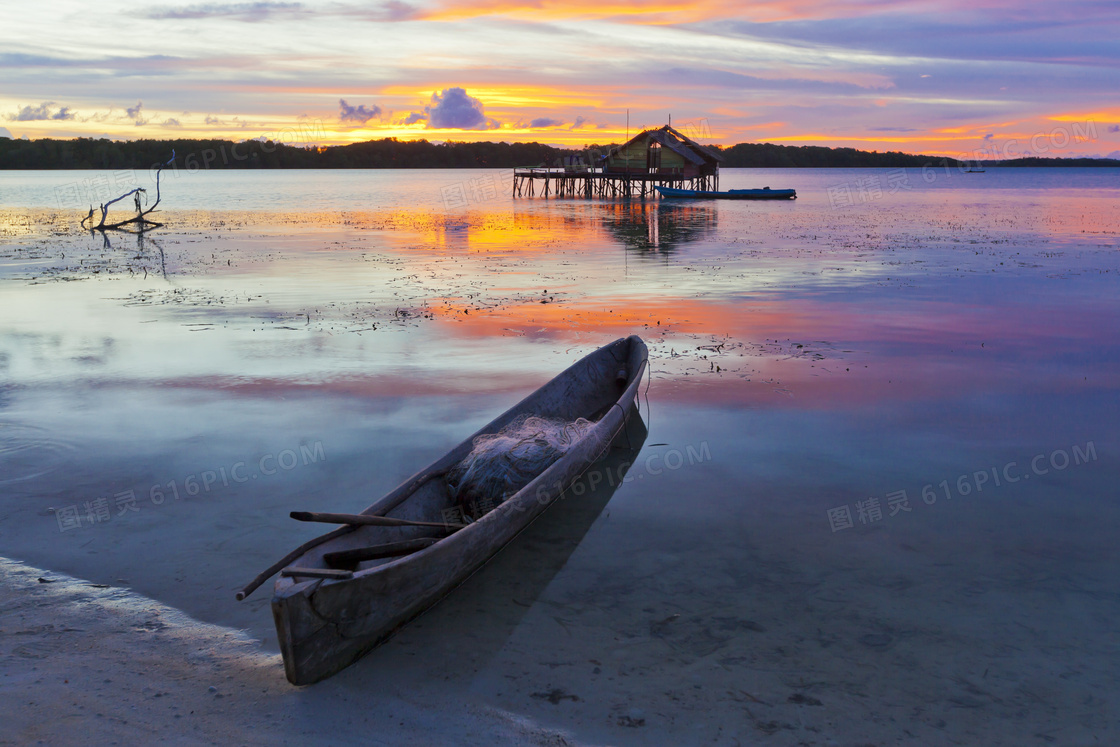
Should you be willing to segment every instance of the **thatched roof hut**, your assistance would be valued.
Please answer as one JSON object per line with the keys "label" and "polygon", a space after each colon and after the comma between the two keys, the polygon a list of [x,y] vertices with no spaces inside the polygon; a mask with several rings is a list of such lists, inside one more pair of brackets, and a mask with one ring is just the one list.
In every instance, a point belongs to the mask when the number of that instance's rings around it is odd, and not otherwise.
{"label": "thatched roof hut", "polygon": [[611,151],[604,159],[603,172],[610,174],[654,174],[677,175],[687,178],[712,175],[718,175],[719,163],[725,159],[715,150],[697,143],[670,126],[666,125],[658,129],[643,131],[626,143]]}

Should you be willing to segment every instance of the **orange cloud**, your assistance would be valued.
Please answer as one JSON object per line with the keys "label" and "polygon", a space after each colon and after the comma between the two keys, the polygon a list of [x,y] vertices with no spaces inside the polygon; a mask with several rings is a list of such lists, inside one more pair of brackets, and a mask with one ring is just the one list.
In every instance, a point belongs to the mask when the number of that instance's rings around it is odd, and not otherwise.
{"label": "orange cloud", "polygon": [[533,21],[588,20],[608,20],[655,25],[683,24],[711,20],[741,19],[762,22],[855,17],[881,12],[879,3],[853,0],[823,4],[809,0],[772,0],[747,4],[736,0],[698,0],[694,2],[673,2],[665,0],[636,0],[632,2],[597,2],[593,0],[446,0],[434,8],[420,11],[417,17],[431,21],[458,21],[486,16],[505,16]]}

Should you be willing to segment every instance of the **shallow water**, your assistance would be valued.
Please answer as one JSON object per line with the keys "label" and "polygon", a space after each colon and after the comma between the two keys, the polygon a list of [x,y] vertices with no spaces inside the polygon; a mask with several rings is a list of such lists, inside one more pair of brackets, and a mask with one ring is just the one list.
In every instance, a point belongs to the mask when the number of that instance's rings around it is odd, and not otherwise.
{"label": "shallow water", "polygon": [[80,207],[57,200],[99,176],[86,172],[0,173],[0,554],[101,583],[124,584],[209,622],[246,629],[274,649],[267,588],[240,604],[232,593],[288,549],[319,532],[285,518],[290,510],[358,511],[577,358],[620,335],[638,333],[650,344],[653,373],[642,411],[650,432],[629,476],[526,600],[532,552],[490,568],[359,666],[456,682],[484,701],[599,741],[643,743],[656,728],[680,742],[876,740],[906,730],[921,742],[976,741],[995,725],[1064,743],[1117,737],[1105,703],[1116,690],[1118,399],[1120,176],[1114,169],[991,169],[983,175],[940,170],[728,170],[720,187],[795,187],[800,199],[778,203],[510,199],[502,172],[186,172],[163,180],[164,226],[142,237],[82,233]]}

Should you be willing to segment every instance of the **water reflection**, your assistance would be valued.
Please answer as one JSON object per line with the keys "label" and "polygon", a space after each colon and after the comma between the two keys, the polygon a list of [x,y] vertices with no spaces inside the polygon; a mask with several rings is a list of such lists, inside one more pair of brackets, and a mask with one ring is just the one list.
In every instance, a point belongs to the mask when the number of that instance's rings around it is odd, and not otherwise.
{"label": "water reflection", "polygon": [[625,247],[644,255],[668,255],[688,244],[711,238],[717,230],[718,208],[715,204],[677,204],[654,200],[642,201],[630,200],[602,203],[599,207],[600,221],[610,235]]}
{"label": "water reflection", "polygon": [[[149,266],[166,280],[169,280],[167,270],[165,253],[163,247],[151,234],[153,229],[149,228],[136,230],[119,227],[111,230],[103,231],[90,230],[89,234],[91,238],[101,237],[104,250],[111,252],[124,248],[124,243],[128,239],[121,239],[115,248],[112,242],[112,238],[118,238],[122,235],[130,235],[135,238],[136,254],[127,258],[129,269],[133,272],[142,271],[147,276]],[[156,255],[147,254],[149,246],[154,248],[158,254],[158,264],[151,264],[157,259]]]}

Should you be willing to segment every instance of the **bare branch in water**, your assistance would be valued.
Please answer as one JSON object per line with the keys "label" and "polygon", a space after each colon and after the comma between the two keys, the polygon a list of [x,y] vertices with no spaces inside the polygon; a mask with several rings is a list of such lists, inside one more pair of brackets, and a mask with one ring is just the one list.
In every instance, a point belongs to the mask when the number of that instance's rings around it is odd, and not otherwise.
{"label": "bare branch in water", "polygon": [[[159,165],[156,174],[156,200],[149,208],[143,209],[141,203],[141,194],[146,197],[147,191],[143,188],[136,188],[100,206],[100,221],[97,225],[93,225],[94,210],[91,206],[88,216],[81,221],[82,226],[89,220],[91,230],[104,230],[117,229],[125,225],[136,224],[144,231],[147,227],[153,227],[162,225],[161,223],[148,219],[148,215],[155,211],[160,201],[160,176],[164,167],[174,162],[175,154],[173,149],[171,157],[166,163]],[[133,218],[113,223],[106,223],[108,210],[111,205],[133,195],[136,214]]]}

